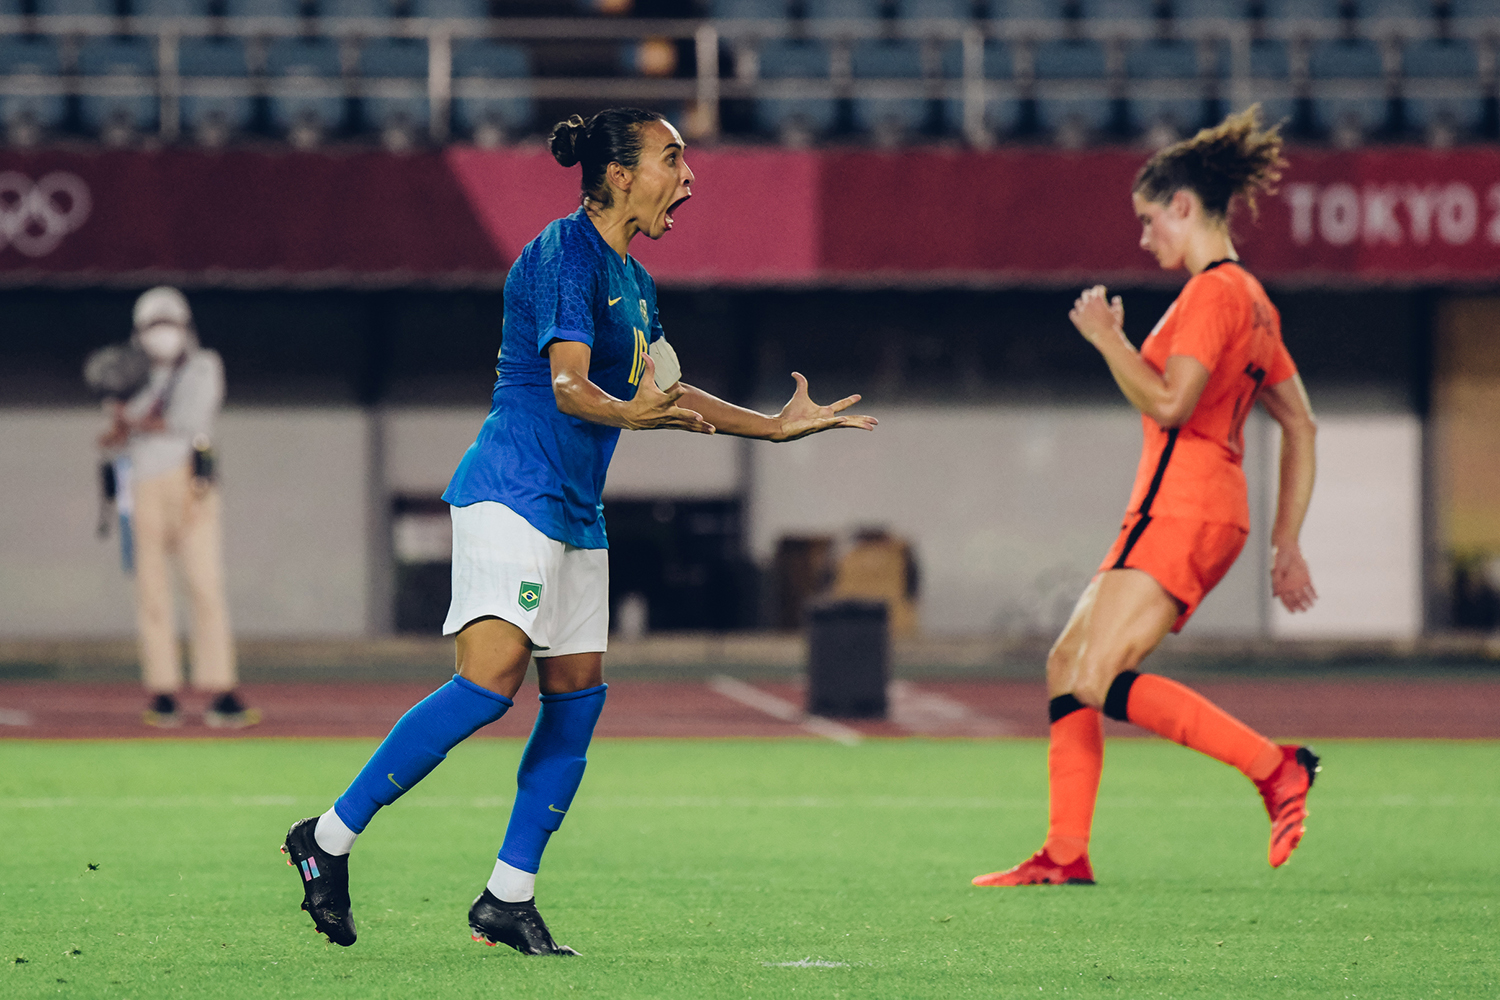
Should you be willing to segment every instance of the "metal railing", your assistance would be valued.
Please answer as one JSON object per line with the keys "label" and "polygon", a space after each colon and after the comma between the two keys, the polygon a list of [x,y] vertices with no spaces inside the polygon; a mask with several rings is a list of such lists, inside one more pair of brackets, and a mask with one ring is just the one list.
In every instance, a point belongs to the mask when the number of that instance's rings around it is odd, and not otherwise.
{"label": "metal railing", "polygon": [[[453,100],[570,99],[589,101],[692,102],[699,139],[720,132],[719,102],[726,99],[927,99],[960,103],[963,135],[974,146],[991,143],[986,109],[997,101],[1221,98],[1239,107],[1256,100],[1351,98],[1471,99],[1496,95],[1500,17],[1477,19],[1264,20],[1105,21],[1101,20],[753,20],[731,21],[622,19],[214,18],[0,16],[0,34],[56,37],[75,52],[79,39],[112,36],[147,37],[155,41],[156,73],[82,75],[63,58],[64,73],[0,75],[0,96],[157,97],[160,138],[171,143],[182,134],[182,97],[359,97],[427,100],[429,137],[435,144],[448,141]],[[455,40],[492,39],[518,43],[691,40],[697,59],[693,77],[454,77],[451,53]],[[254,54],[272,38],[321,37],[339,42],[344,70],[339,77],[271,75],[256,67]],[[185,76],[179,71],[178,46],[184,37],[244,38],[252,51],[250,74],[243,76]],[[1401,66],[1404,42],[1458,38],[1477,47],[1478,72],[1467,77],[1407,77]],[[1380,77],[1316,78],[1309,71],[1308,51],[1317,43],[1354,38],[1372,41],[1381,47],[1383,69]],[[361,43],[382,37],[426,40],[426,78],[364,76],[357,71]],[[853,73],[851,52],[861,41],[912,41],[924,47],[922,77],[860,78]],[[1070,40],[1097,41],[1107,52],[1107,72],[1090,78],[1041,78],[1033,55],[1040,44]],[[759,51],[766,41],[814,40],[830,47],[827,77],[766,78],[760,72]],[[1166,38],[1196,45],[1199,69],[1194,77],[1142,78],[1126,73],[1126,50]],[[1290,70],[1285,76],[1256,76],[1252,71],[1252,47],[1263,39],[1287,44]],[[1008,47],[1014,73],[1001,80],[985,76],[987,47]],[[941,50],[958,46],[962,72],[945,76]],[[728,52],[730,65],[721,73],[721,52]]]}

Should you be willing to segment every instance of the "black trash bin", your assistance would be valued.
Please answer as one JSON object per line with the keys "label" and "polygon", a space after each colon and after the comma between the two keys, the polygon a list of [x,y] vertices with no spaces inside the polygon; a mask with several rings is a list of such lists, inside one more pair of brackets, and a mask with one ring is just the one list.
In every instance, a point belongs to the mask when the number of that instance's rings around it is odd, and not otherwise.
{"label": "black trash bin", "polygon": [[836,600],[814,604],[808,608],[809,641],[807,711],[811,714],[828,717],[863,718],[884,718],[887,713],[887,693],[889,650],[887,605],[882,601]]}

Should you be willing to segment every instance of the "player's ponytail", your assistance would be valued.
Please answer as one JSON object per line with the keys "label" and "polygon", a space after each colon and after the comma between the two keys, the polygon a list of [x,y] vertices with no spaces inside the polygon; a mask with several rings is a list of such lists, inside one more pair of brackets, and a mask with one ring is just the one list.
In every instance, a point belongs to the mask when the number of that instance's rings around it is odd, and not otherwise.
{"label": "player's ponytail", "polygon": [[1132,190],[1152,202],[1167,202],[1177,190],[1191,190],[1197,193],[1206,211],[1212,216],[1227,219],[1237,198],[1245,201],[1254,216],[1257,210],[1256,198],[1259,193],[1273,194],[1286,162],[1281,154],[1283,142],[1278,125],[1262,129],[1259,104],[1229,116],[1219,125],[1199,131],[1196,135],[1158,151],[1138,172]]}
{"label": "player's ponytail", "polygon": [[605,176],[608,165],[614,161],[627,169],[634,169],[638,164],[642,141],[641,134],[644,126],[654,121],[665,120],[661,114],[635,108],[620,107],[604,110],[586,120],[576,114],[554,126],[549,139],[549,147],[555,159],[565,168],[582,163],[581,189],[586,199],[608,207],[611,200]]}

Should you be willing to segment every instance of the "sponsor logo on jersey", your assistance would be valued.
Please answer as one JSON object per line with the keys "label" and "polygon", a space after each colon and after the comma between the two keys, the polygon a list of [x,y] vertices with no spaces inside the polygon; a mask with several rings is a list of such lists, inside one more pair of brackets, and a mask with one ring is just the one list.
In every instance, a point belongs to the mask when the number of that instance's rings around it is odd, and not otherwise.
{"label": "sponsor logo on jersey", "polygon": [[616,297],[608,299],[607,305],[611,307],[616,304],[620,301],[622,297]]}

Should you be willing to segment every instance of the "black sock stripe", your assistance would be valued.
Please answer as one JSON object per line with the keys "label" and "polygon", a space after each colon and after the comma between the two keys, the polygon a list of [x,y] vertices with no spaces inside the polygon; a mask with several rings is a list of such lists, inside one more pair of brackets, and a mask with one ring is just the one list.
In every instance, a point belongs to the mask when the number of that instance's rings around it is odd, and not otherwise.
{"label": "black sock stripe", "polygon": [[1121,721],[1130,721],[1128,717],[1128,704],[1130,691],[1139,676],[1138,672],[1131,670],[1121,671],[1112,683],[1106,696],[1103,712],[1107,717]]}
{"label": "black sock stripe", "polygon": [[1049,719],[1051,723],[1055,723],[1072,713],[1086,707],[1073,694],[1066,694],[1050,699],[1049,704]]}

